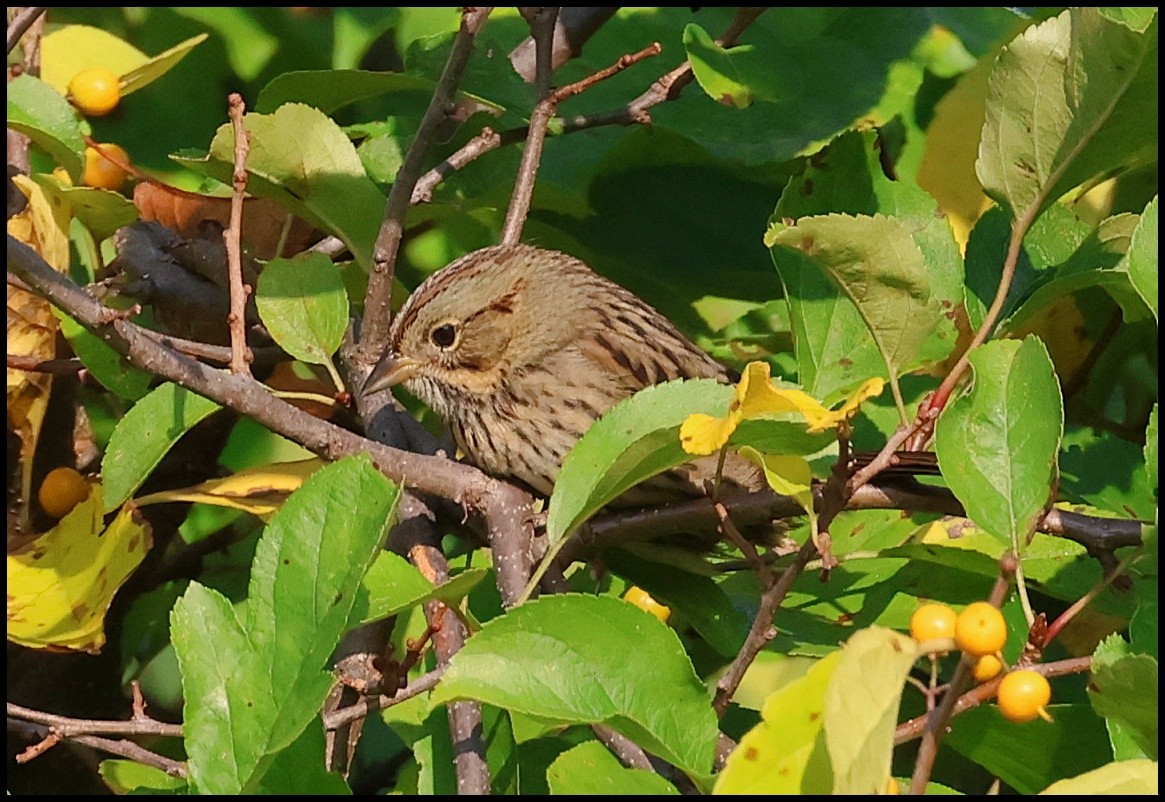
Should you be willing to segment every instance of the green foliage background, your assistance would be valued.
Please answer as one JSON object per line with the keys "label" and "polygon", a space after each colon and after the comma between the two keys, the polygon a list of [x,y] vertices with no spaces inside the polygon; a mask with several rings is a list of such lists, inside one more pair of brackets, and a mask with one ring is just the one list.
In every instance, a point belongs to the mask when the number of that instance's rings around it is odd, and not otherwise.
{"label": "green foliage background", "polygon": [[[885,715],[852,734],[843,730],[872,706],[836,689],[854,688],[868,658],[868,697],[896,712],[905,666],[886,656],[921,598],[961,606],[988,594],[1004,547],[1021,546],[1034,607],[1052,619],[1101,581],[1101,567],[1076,543],[1042,534],[1022,545],[1052,486],[1082,513],[1156,521],[1156,465],[1156,11],[1073,12],[1072,81],[1026,71],[1044,33],[1064,32],[1054,10],[772,8],[731,49],[714,44],[733,16],[730,8],[623,8],[553,80],[563,86],[657,40],[664,50],[560,107],[563,120],[622,107],[687,58],[697,79],[677,100],[651,108],[651,125],[597,127],[548,138],[524,241],[569,252],[652,303],[702,346],[736,368],[758,358],[829,405],[874,374],[896,385],[855,420],[855,445],[876,448],[936,385],[991,303],[1015,217],[1033,215],[998,331],[1012,338],[977,353],[975,393],[955,400],[939,425],[939,465],[978,529],[953,541],[935,514],[861,510],[837,518],[831,533],[840,565],[824,584],[815,573],[800,578],[778,614],[776,636],[720,726],[735,739],[764,729],[768,693],[809,688],[827,717],[824,728],[793,729],[795,743],[764,748],[819,751],[797,763],[805,783],[785,790],[881,791],[886,775],[910,776],[913,749],[890,750]],[[454,788],[444,702],[469,697],[486,701],[488,755],[495,792],[661,791],[659,778],[627,771],[592,749],[586,724],[605,722],[678,765],[698,787],[710,789],[714,735],[705,690],[744,638],[760,592],[751,572],[715,573],[686,553],[639,545],[613,552],[603,574],[574,573],[574,594],[542,600],[502,616],[485,551],[456,547],[454,586],[432,591],[483,625],[438,691],[370,718],[353,783],[357,790],[438,793]],[[133,8],[51,8],[50,24],[92,24],[153,55],[203,31],[212,35],[167,74],[124,100],[114,115],[89,121],[94,139],[122,144],[139,167],[186,189],[220,189],[229,176],[226,94],[240,91],[253,113],[257,180],[250,186],[345,241],[357,263],[319,280],[327,291],[296,285],[305,304],[274,310],[292,335],[325,318],[327,333],[298,347],[312,363],[335,352],[349,302],[358,307],[382,205],[447,54],[458,9]],[[234,525],[247,536],[229,552],[207,560],[195,585],[170,581],[129,601],[120,642],[121,676],[142,679],[153,704],[178,712],[182,679],[191,787],[204,791],[348,790],[321,770],[294,783],[295,766],[319,759],[323,739],[312,715],[323,694],[322,659],[344,622],[319,616],[321,644],[295,652],[277,631],[320,601],[271,602],[274,619],[256,625],[255,595],[321,579],[281,574],[264,555],[316,525],[292,517],[314,508],[350,513],[342,486],[356,475],[386,517],[396,496],[367,465],[345,464],[334,489],[306,488],[267,529],[242,513],[194,505],[179,527],[188,542]],[[1120,786],[1111,769],[1131,772],[1133,788],[1156,769],[1156,715],[1145,715],[1150,674],[1155,707],[1157,576],[1155,528],[1128,591],[1104,590],[1043,659],[1097,653],[1106,670],[1096,688],[1079,676],[1054,679],[1054,721],[1014,727],[987,706],[956,718],[934,772],[934,789],[981,794],[995,778],[1025,794],[1097,768],[1075,792]],[[462,253],[496,243],[520,154],[510,145],[448,177],[407,219],[399,295]],[[497,9],[481,35],[462,89],[477,112],[444,135],[425,165],[431,167],[488,125],[497,131],[525,124],[536,97],[505,57],[528,31],[513,9]],[[145,391],[110,382],[83,398],[104,448],[138,455],[110,504],[130,496],[173,442],[120,441],[113,425]],[[416,573],[404,561],[372,568],[347,623],[398,613],[397,644],[421,630]],[[225,472],[302,455],[295,446],[242,420],[219,458]],[[294,677],[275,689],[245,685],[213,711],[198,701],[217,687],[213,668],[238,658],[242,674],[268,672],[272,643]],[[1008,127],[1016,104],[1062,100],[1055,139]],[[572,477],[563,513],[571,527],[606,501],[586,494],[627,477]],[[171,789],[170,780],[111,760],[102,774],[116,789]],[[635,583],[673,607],[672,629],[615,599]],[[1003,656],[1014,662],[1026,637],[1024,610],[1014,593],[1003,604],[1012,632]],[[378,532],[374,517],[343,524],[362,567]],[[331,566],[329,592],[352,595],[362,573]],[[830,686],[827,672],[806,673],[856,632]],[[232,719],[250,691],[272,702],[257,718]],[[922,698],[907,686],[898,720],[921,713]],[[670,438],[653,452],[658,464],[683,459]],[[612,473],[629,444],[601,442]],[[676,425],[670,418],[642,424],[652,438]],[[68,161],[37,154],[34,171]],[[158,390],[132,409],[145,416]],[[530,654],[562,658],[531,666]],[[812,463],[823,479],[829,454]]]}

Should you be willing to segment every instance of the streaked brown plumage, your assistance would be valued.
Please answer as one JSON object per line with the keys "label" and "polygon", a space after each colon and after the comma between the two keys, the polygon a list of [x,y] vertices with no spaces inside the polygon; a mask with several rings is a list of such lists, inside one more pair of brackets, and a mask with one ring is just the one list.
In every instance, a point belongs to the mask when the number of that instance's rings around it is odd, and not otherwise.
{"label": "streaked brown plumage", "polygon": [[[726,369],[686,338],[665,317],[630,292],[590,270],[583,262],[566,254],[525,245],[491,247],[465,255],[423,282],[400,310],[391,327],[389,350],[369,377],[365,391],[381,390],[401,382],[444,419],[461,450],[481,469],[499,478],[516,479],[541,494],[549,495],[564,456],[593,422],[619,401],[645,387],[673,379],[705,377],[728,381]],[[629,491],[618,501],[623,504],[644,504],[704,493],[705,480],[713,476],[715,461],[703,459],[655,478]],[[725,476],[735,486],[759,486],[759,478],[749,462],[733,459]]]}

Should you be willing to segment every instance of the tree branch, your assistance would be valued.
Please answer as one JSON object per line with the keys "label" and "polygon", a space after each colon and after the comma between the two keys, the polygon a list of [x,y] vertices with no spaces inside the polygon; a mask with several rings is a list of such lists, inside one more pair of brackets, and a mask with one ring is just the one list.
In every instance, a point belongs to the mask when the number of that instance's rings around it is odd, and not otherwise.
{"label": "tree branch", "polygon": [[96,301],[70,280],[55,271],[28,246],[8,236],[8,268],[36,292],[89,329],[135,365],[177,383],[212,400],[225,405],[330,460],[361,453],[368,454],[381,471],[396,483],[460,503],[468,514],[480,518],[495,553],[505,556],[497,560],[497,577],[503,600],[508,604],[516,603],[530,574],[532,562],[529,545],[533,537],[530,494],[489,477],[474,468],[445,459],[412,453],[380,444],[312,416],[275,397],[263,385],[247,377],[226,374],[164,348],[146,331]]}

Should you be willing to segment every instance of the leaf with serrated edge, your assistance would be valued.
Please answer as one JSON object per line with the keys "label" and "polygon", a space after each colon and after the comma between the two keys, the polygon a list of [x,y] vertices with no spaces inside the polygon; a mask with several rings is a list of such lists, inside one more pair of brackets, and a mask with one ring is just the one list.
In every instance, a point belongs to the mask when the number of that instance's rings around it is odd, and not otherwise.
{"label": "leaf with serrated edge", "polygon": [[362,456],[348,458],[317,471],[292,495],[268,525],[257,546],[245,609],[237,610],[220,593],[193,582],[173,608],[171,633],[183,681],[185,742],[192,786],[207,793],[242,793],[255,790],[280,751],[293,744],[316,715],[331,684],[331,675],[324,669],[349,620],[362,575],[377,553],[392,519],[399,491]]}
{"label": "leaf with serrated edge", "polygon": [[1063,433],[1063,409],[1059,386],[1045,346],[1037,337],[1028,337],[1022,341],[1006,340],[987,343],[969,354],[974,375],[972,388],[949,403],[937,422],[935,440],[939,465],[951,489],[977,525],[1016,550],[1032,530],[1049,501],[1057,477],[1056,461]]}
{"label": "leaf with serrated edge", "polygon": [[313,364],[324,364],[339,347],[348,324],[348,302],[347,293],[338,270],[324,254],[308,252],[289,259],[276,258],[269,261],[260,274],[256,291],[256,306],[264,324],[278,344],[295,358]]}
{"label": "leaf with serrated edge", "polygon": [[935,291],[922,253],[907,227],[896,219],[884,216],[850,216],[833,214],[819,217],[802,218],[797,224],[776,232],[771,238],[774,259],[779,267],[788,256],[787,248],[810,261],[831,278],[857,309],[870,335],[874,338],[892,380],[918,365],[924,347],[933,337],[953,345],[955,332],[942,301]]}
{"label": "leaf with serrated edge", "polygon": [[1158,197],[1154,196],[1144,210],[1133,233],[1131,242],[1127,256],[1129,277],[1134,287],[1152,311],[1155,318],[1158,318],[1158,265],[1159,254],[1158,241]]}
{"label": "leaf with serrated edge", "polygon": [[1159,668],[1157,660],[1150,655],[1132,654],[1127,643],[1118,635],[1113,634],[1099,645],[1093,657],[1091,676],[1087,690],[1094,709],[1111,723],[1116,722],[1124,736],[1133,740],[1143,756],[1156,759],[1158,755],[1158,687]]}
{"label": "leaf with serrated edge", "polygon": [[559,594],[524,604],[485,624],[453,658],[431,701],[435,704],[468,698],[531,715],[574,723],[605,723],[687,772],[698,775],[710,771],[717,734],[716,720],[705,686],[696,675],[676,633],[653,616],[626,602],[608,597]]}
{"label": "leaf with serrated edge", "polygon": [[976,170],[987,193],[1010,208],[1014,217],[1032,219],[1040,210],[1083,182],[1157,157],[1157,50],[1156,19],[1143,34],[1106,18],[1095,8],[1074,8],[1026,29],[1001,52],[989,81],[986,114]]}

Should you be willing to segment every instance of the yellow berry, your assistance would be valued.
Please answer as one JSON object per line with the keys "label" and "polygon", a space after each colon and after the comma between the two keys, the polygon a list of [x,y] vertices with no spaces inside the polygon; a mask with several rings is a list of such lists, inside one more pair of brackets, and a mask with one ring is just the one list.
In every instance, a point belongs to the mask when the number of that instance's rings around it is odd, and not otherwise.
{"label": "yellow berry", "polygon": [[957,617],[954,636],[956,645],[960,650],[976,657],[999,652],[1007,641],[1007,625],[1001,613],[997,608],[986,602],[975,602],[963,610]]}
{"label": "yellow berry", "polygon": [[102,116],[108,114],[118,105],[121,96],[119,78],[115,73],[106,68],[90,68],[77,73],[68,83],[68,96],[81,112],[90,116]]}
{"label": "yellow berry", "polygon": [[624,594],[623,599],[658,618],[662,622],[666,623],[670,617],[670,608],[660,603],[645,591],[637,586],[631,586]]}
{"label": "yellow berry", "polygon": [[1003,667],[1001,660],[993,654],[989,654],[979,658],[972,669],[972,673],[975,680],[979,682],[985,682],[993,678],[999,674]]}
{"label": "yellow berry", "polygon": [[1051,698],[1050,684],[1044,676],[1032,670],[1016,670],[1005,675],[1000,684],[998,692],[998,706],[1005,718],[1017,724],[1030,721],[1041,716],[1050,722],[1051,718],[1045,709]]}
{"label": "yellow berry", "polygon": [[[85,165],[82,182],[87,186],[118,191],[123,187],[128,176],[127,172],[120,164],[129,164],[129,157],[126,151],[116,144],[107,143],[85,148]],[[104,156],[102,152],[118,160],[119,164]]]}
{"label": "yellow berry", "polygon": [[89,496],[90,487],[82,475],[71,467],[59,467],[50,471],[43,480],[38,493],[38,499],[42,508],[48,515],[59,519],[64,517]]}
{"label": "yellow berry", "polygon": [[910,620],[910,634],[916,641],[921,642],[941,638],[953,638],[957,616],[953,609],[942,603],[931,602],[922,605],[915,611]]}

